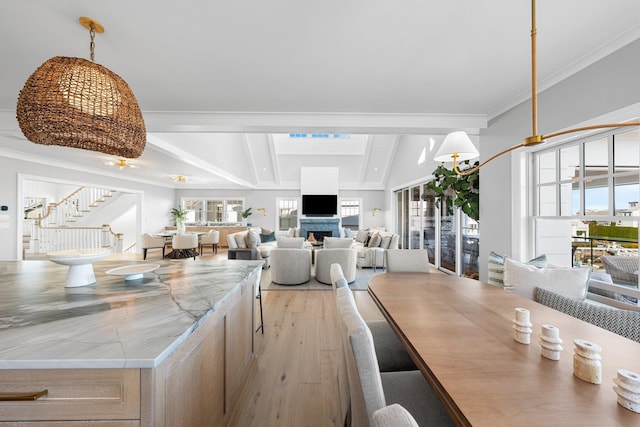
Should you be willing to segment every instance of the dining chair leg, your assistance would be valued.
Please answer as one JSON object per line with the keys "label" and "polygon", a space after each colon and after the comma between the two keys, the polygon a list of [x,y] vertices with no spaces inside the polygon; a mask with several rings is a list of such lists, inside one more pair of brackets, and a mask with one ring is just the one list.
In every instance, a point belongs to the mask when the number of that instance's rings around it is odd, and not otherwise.
{"label": "dining chair leg", "polygon": [[143,248],[143,260],[146,260],[147,254],[147,248]]}

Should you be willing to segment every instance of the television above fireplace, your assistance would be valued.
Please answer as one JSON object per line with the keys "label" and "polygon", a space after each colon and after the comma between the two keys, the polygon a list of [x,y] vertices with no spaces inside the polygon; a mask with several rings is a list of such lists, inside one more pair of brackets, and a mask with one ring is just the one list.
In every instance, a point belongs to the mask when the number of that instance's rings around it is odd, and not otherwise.
{"label": "television above fireplace", "polygon": [[302,194],[302,211],[303,215],[320,217],[329,216],[337,215],[337,195],[318,195]]}

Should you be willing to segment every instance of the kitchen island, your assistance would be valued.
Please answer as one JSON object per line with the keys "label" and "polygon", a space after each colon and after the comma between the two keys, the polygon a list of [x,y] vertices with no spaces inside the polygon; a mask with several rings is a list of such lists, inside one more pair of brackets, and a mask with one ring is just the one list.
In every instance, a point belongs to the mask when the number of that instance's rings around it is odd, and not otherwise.
{"label": "kitchen island", "polygon": [[[134,281],[105,273],[115,268],[140,263],[132,261],[102,261],[94,264],[96,284],[77,288],[65,288],[66,267],[47,261],[0,262],[0,423],[22,421],[64,421],[64,426],[100,424],[130,426],[225,425],[255,360],[253,348],[255,294],[261,272],[262,261],[205,261],[177,260],[156,262],[157,268]],[[16,401],[16,395],[44,392],[43,396],[31,401]]]}

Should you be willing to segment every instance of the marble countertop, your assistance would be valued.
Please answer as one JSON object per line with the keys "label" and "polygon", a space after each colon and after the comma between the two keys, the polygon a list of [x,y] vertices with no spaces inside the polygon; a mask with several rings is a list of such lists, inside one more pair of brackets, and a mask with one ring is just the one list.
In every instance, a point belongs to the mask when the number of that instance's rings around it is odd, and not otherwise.
{"label": "marble countertop", "polygon": [[[72,289],[64,286],[68,267],[48,261],[12,261],[0,262],[0,369],[97,368],[150,368],[156,366],[195,330],[207,315],[219,307],[234,288],[248,280],[252,274],[260,274],[262,261],[238,261],[234,260],[206,261],[177,260],[149,262],[108,260],[94,263],[96,284]],[[122,276],[111,276],[104,273],[113,268],[141,263],[160,264],[155,271],[146,273],[138,281],[126,282]]]}

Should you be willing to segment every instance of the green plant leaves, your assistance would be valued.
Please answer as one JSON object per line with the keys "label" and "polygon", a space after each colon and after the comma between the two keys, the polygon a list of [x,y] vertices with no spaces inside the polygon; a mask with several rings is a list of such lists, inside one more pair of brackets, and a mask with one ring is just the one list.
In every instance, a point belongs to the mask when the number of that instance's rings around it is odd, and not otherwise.
{"label": "green plant leaves", "polygon": [[[479,221],[479,169],[466,176],[460,176],[453,170],[447,169],[444,165],[440,165],[433,171],[434,179],[425,185],[426,193],[434,196],[436,200],[436,205],[440,208],[440,201],[445,199],[447,208],[452,212],[453,207],[459,207],[467,215],[474,220]],[[473,168],[478,165],[478,161],[471,165],[468,161],[461,163]]]}

